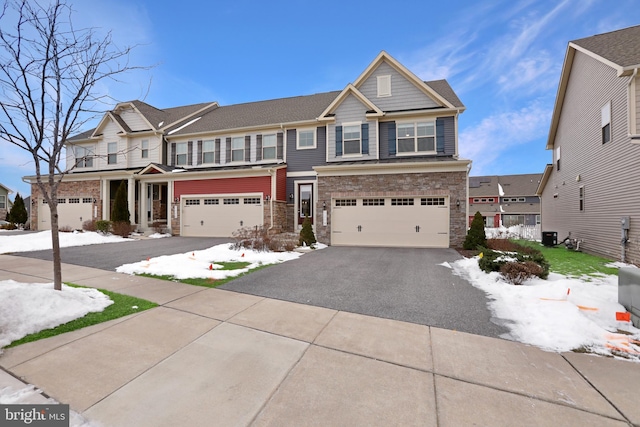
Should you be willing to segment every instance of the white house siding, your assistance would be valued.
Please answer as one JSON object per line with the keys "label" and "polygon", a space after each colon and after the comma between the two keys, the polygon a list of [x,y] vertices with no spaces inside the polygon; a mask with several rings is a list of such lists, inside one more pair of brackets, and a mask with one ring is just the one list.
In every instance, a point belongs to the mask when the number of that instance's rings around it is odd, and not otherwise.
{"label": "white house siding", "polygon": [[[416,109],[431,108],[440,106],[401,74],[388,64],[383,61],[364,82],[359,87],[359,91],[383,111],[392,111]],[[383,75],[391,75],[391,96],[377,98],[377,77]]]}
{"label": "white house siding", "polygon": [[[134,131],[149,130],[150,126],[139,113],[132,109],[127,109],[119,114],[123,121],[128,125],[130,129]],[[158,123],[155,124],[157,127]]]}
{"label": "white house siding", "polygon": [[[132,168],[139,167],[144,168],[150,163],[161,163],[161,148],[162,146],[161,137],[157,136],[147,136],[143,137],[138,137],[129,139],[129,147],[124,157],[126,158],[126,167]],[[147,158],[143,158],[141,145],[143,140],[147,140],[149,153]]]}
{"label": "white house siding", "polygon": [[[542,231],[557,231],[560,241],[571,232],[572,237],[583,240],[582,246],[584,250],[615,259],[621,259],[621,216],[631,216],[630,242],[627,246],[627,260],[640,264],[640,184],[636,178],[640,161],[640,145],[631,144],[627,134],[627,90],[628,78],[618,78],[612,68],[579,52],[576,52],[555,139],[553,171],[544,189],[542,200]],[[608,102],[612,104],[612,141],[602,145],[601,126],[601,108]],[[584,186],[585,196],[585,208],[583,212],[579,211],[579,186]],[[561,147],[560,171],[557,171],[555,152],[556,147]]]}
{"label": "white house siding", "polygon": [[[376,121],[367,121],[366,118],[367,107],[363,104],[353,95],[348,95],[335,111],[336,124],[328,126],[327,140],[328,146],[328,161],[333,161],[354,160],[375,158],[377,151],[377,130]],[[345,123],[354,123],[352,122],[369,123],[369,154],[365,154],[360,157],[336,157],[335,147],[336,137],[335,130],[336,126],[341,126]]]}
{"label": "white house siding", "polygon": [[640,134],[640,75],[635,76],[635,83],[634,81],[635,89],[635,115],[636,121],[635,132],[639,134]]}

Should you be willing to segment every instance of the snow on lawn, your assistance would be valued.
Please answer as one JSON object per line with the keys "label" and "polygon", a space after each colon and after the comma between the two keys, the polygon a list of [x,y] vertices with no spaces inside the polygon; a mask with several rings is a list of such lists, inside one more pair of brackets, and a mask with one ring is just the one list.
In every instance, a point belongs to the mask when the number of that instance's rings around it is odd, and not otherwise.
{"label": "snow on lawn", "polygon": [[[478,257],[462,259],[452,263],[454,273],[470,281],[473,285],[486,292],[492,301],[488,304],[495,317],[506,321],[506,326],[510,331],[503,338],[533,345],[549,351],[565,352],[580,349],[603,355],[621,355],[640,362],[640,330],[635,328],[628,322],[616,321],[616,312],[626,312],[625,308],[617,302],[618,298],[617,276],[605,275],[598,277],[590,277],[588,281],[552,273],[547,280],[535,278],[527,281],[521,286],[513,285],[505,281],[499,273],[494,272],[487,274],[478,267]],[[624,330],[627,334],[617,332]]]}
{"label": "snow on lawn", "polygon": [[62,284],[62,291],[55,291],[52,283],[21,283],[10,280],[0,281],[0,349],[8,344],[29,334],[52,328],[83,316],[90,312],[99,312],[114,302],[110,298],[96,289],[84,288],[74,288]]}
{"label": "snow on lawn", "polygon": [[[261,252],[247,249],[237,250],[231,249],[231,244],[221,244],[208,249],[181,254],[162,256],[124,265],[117,268],[116,272],[132,274],[140,274],[144,273],[161,276],[165,275],[174,277],[179,280],[190,278],[203,278],[222,279],[233,276],[237,276],[261,265],[274,264],[298,258],[302,254],[298,252]],[[249,262],[248,266],[244,268],[231,270],[220,270],[223,266],[215,262]]]}
{"label": "snow on lawn", "polygon": [[[39,232],[20,234],[21,235],[0,236],[0,254],[52,249],[51,230]],[[135,241],[132,239],[126,239],[119,236],[109,235],[105,235],[95,232],[59,232],[60,247],[83,246],[97,244],[119,242],[126,242]]]}

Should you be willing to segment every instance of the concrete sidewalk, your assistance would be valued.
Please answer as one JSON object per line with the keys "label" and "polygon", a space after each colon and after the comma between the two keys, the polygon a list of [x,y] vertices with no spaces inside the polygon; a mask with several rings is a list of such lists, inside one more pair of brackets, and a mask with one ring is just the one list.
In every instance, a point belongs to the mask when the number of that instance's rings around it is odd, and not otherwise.
{"label": "concrete sidewalk", "polygon": [[[637,386],[640,382],[640,364],[576,353],[556,354],[514,342],[226,291],[125,275],[70,265],[63,265],[63,280],[86,286],[99,287],[156,301],[160,307],[113,321],[6,350],[0,357],[0,366],[60,402],[66,403],[96,425],[109,426],[317,425],[524,426],[615,426],[640,425]],[[12,279],[23,282],[50,281],[51,262],[4,255],[0,256],[0,280]],[[0,387],[18,382],[6,372],[0,372]]]}

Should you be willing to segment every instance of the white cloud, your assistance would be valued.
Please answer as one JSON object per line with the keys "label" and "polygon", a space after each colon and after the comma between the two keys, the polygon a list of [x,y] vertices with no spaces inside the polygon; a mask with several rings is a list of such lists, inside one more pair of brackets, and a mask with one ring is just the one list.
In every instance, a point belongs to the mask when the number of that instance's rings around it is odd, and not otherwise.
{"label": "white cloud", "polygon": [[478,124],[461,129],[459,140],[459,146],[461,157],[473,160],[474,175],[479,175],[501,156],[505,152],[517,146],[542,138],[547,135],[551,113],[551,108],[542,106],[539,102],[535,102],[530,105],[519,110],[503,112],[486,117]]}

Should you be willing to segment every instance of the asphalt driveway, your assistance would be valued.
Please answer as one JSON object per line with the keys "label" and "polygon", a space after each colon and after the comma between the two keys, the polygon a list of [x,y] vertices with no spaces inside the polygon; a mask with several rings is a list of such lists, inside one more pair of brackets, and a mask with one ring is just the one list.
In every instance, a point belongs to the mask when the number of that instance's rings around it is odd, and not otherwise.
{"label": "asphalt driveway", "polygon": [[372,248],[340,247],[331,247],[306,254],[298,259],[257,271],[222,285],[222,289],[350,312],[416,323],[487,336],[496,337],[508,330],[493,321],[487,305],[488,300],[484,292],[474,287],[467,281],[453,274],[451,269],[438,264],[458,260],[460,256],[454,249]]}

